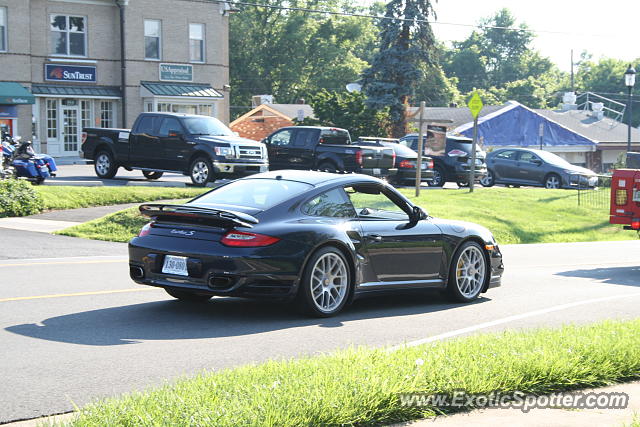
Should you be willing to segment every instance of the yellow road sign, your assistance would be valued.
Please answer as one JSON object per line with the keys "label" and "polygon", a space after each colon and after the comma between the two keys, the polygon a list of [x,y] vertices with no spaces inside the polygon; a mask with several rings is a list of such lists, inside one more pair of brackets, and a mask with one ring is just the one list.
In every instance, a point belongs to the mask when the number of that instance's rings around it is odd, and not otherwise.
{"label": "yellow road sign", "polygon": [[477,92],[474,92],[471,98],[468,103],[468,106],[474,119],[478,117],[479,113],[483,107],[483,104],[481,99]]}

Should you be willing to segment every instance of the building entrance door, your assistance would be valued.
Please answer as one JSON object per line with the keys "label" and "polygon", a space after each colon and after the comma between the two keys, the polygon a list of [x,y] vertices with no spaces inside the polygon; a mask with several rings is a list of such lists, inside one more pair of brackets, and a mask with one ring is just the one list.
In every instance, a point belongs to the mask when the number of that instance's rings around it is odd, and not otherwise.
{"label": "building entrance door", "polygon": [[78,117],[78,107],[76,106],[71,107],[63,105],[62,110],[63,128],[62,126],[63,148],[63,155],[78,155],[79,149],[80,131]]}

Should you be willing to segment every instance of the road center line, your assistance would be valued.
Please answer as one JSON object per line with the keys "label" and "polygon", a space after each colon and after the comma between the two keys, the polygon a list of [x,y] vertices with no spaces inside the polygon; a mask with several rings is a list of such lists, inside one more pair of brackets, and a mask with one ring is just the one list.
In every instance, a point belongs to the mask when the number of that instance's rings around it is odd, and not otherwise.
{"label": "road center line", "polygon": [[499,325],[512,322],[526,318],[533,317],[564,310],[580,306],[619,299],[640,296],[640,292],[591,299],[564,304],[554,306],[507,317],[487,322],[482,323],[472,326],[447,332],[426,338],[408,342],[395,346],[389,348],[388,351],[392,352],[403,348],[412,347],[461,335]]}
{"label": "road center line", "polygon": [[13,301],[32,300],[38,299],[59,298],[63,297],[84,296],[95,295],[114,294],[119,293],[140,292],[156,290],[158,289],[154,288],[131,288],[129,289],[111,290],[105,291],[101,291],[83,292],[75,293],[59,294],[45,295],[22,297],[14,297],[10,298],[0,299],[0,303],[5,302]]}

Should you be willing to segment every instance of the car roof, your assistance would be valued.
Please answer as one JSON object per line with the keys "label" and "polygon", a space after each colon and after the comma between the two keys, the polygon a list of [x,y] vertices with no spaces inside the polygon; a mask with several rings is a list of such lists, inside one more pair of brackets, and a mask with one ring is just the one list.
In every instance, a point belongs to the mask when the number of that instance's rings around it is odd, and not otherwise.
{"label": "car roof", "polygon": [[190,118],[203,118],[201,117],[209,118],[213,118],[210,116],[198,115],[181,113],[165,112],[143,112],[145,113],[140,113],[140,116],[169,116],[173,117]]}
{"label": "car roof", "polygon": [[284,129],[310,129],[329,130],[333,130],[349,132],[346,129],[342,128],[327,126],[286,126],[288,127],[283,127],[276,130],[278,131]]}
{"label": "car roof", "polygon": [[349,173],[340,174],[317,171],[287,170],[277,170],[248,176],[241,179],[279,179],[300,182],[315,186],[325,185],[332,183],[338,184],[343,183],[368,181],[372,183],[383,183],[383,181],[368,175]]}

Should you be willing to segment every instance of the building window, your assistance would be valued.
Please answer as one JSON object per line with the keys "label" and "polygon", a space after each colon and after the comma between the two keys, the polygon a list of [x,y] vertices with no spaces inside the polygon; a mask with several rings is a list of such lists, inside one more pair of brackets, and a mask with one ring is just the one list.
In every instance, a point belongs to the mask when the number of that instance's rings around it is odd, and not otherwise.
{"label": "building window", "polygon": [[213,109],[213,105],[200,105],[199,108],[199,114],[201,115],[210,116],[214,116]]}
{"label": "building window", "polygon": [[59,15],[51,15],[50,40],[51,45],[50,48],[51,53],[55,55],[76,56],[86,56],[86,17]]}
{"label": "building window", "polygon": [[144,20],[145,55],[145,59],[156,60],[161,60],[161,22],[158,20]]}
{"label": "building window", "polygon": [[158,103],[157,106],[157,111],[160,112],[170,112],[171,110],[171,104],[165,103]]}
{"label": "building window", "polygon": [[113,102],[109,101],[101,101],[100,114],[101,121],[100,122],[102,128],[113,128]]}
{"label": "building window", "polygon": [[7,7],[0,7],[0,51],[4,52],[8,50],[7,43]]}
{"label": "building window", "polygon": [[191,62],[205,62],[205,39],[204,41],[205,29],[204,24],[189,24],[189,36],[190,58]]}
{"label": "building window", "polygon": [[47,139],[58,139],[58,126],[57,122],[58,110],[58,105],[57,100],[47,100],[46,104],[47,110]]}
{"label": "building window", "polygon": [[81,100],[81,120],[83,128],[87,128],[94,127],[93,114],[93,102],[88,100]]}

